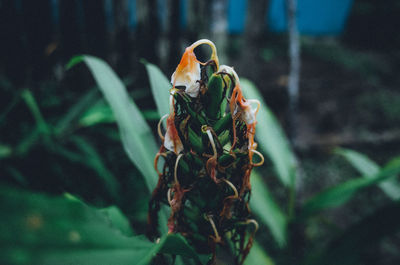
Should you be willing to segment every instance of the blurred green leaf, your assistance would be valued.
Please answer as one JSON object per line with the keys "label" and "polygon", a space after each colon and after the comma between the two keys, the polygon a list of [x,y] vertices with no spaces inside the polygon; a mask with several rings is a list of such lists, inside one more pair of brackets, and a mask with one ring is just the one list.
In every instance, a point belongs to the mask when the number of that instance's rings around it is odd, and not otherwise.
{"label": "blurred green leaf", "polygon": [[130,226],[128,218],[124,215],[118,207],[114,206],[109,206],[111,207],[104,208],[100,210],[100,211],[104,213],[110,221],[110,223],[122,233],[127,236],[131,236],[133,235],[133,231],[131,227]]}
{"label": "blurred green leaf", "polygon": [[88,108],[92,105],[98,96],[98,90],[94,89],[90,89],[89,91],[85,93],[85,95],[80,98],[77,103],[74,104],[60,120],[55,127],[55,130],[57,134],[61,134],[66,130],[71,127],[73,122],[78,119],[81,114]]}
{"label": "blurred green leaf", "polygon": [[190,258],[194,258],[196,261],[200,261],[198,255],[194,249],[190,246],[184,237],[179,234],[169,234],[166,238],[163,245],[158,252],[162,253],[179,255],[188,257]]}
{"label": "blurred green leaf", "polygon": [[286,217],[281,210],[272,197],[258,172],[253,169],[251,176],[252,193],[252,197],[250,201],[250,205],[253,212],[258,216],[259,220],[267,226],[270,230],[275,239],[279,246],[283,247],[286,243],[286,235],[287,221]]}
{"label": "blurred green leaf", "polygon": [[76,135],[72,137],[71,136],[71,140],[77,147],[81,152],[83,154],[81,163],[85,164],[91,168],[96,171],[97,175],[101,178],[104,183],[105,188],[108,190],[114,199],[118,199],[119,184],[116,177],[108,169],[103,162],[101,157],[95,149],[85,138]]}
{"label": "blurred green leaf", "polygon": [[169,101],[170,93],[169,91],[172,86],[169,81],[157,66],[156,66],[143,60],[142,61],[145,65],[149,78],[150,82],[150,86],[152,91],[153,97],[157,106],[160,118],[164,116],[164,115],[169,113]]}
{"label": "blurred green leaf", "polygon": [[21,96],[25,102],[32,114],[36,122],[38,132],[40,132],[47,144],[50,144],[51,142],[50,136],[49,136],[51,132],[50,128],[44,119],[36,100],[31,92],[27,89],[24,89],[26,90],[22,91]]}
{"label": "blurred green leaf", "polygon": [[295,179],[296,161],[295,156],[281,127],[271,111],[264,101],[262,96],[252,82],[246,79],[242,78],[241,81],[243,92],[246,98],[251,99],[256,99],[260,101],[261,106],[257,116],[256,135],[257,140],[262,151],[268,155],[271,160],[282,183],[286,186],[293,186]]}
{"label": "blurred green leaf", "polygon": [[305,203],[301,214],[301,218],[305,218],[322,210],[330,208],[337,207],[345,203],[353,197],[356,192],[362,189],[376,184],[386,180],[400,173],[400,160],[397,159],[390,162],[380,171],[372,177],[366,177],[366,176],[359,178],[350,180],[321,192],[314,196]]}
{"label": "blurred green leaf", "polygon": [[13,167],[10,166],[5,168],[7,173],[15,180],[15,182],[24,187],[28,185],[28,181],[26,179],[19,170]]}
{"label": "blurred green leaf", "polygon": [[93,126],[100,123],[110,123],[115,122],[115,119],[111,109],[105,102],[104,100],[99,100],[99,101],[86,111],[81,117],[79,121],[79,125],[84,127],[88,127]]}
{"label": "blurred green leaf", "polygon": [[157,121],[157,122],[159,121],[161,117],[160,118],[159,114],[157,110],[142,110],[142,114],[144,118],[148,121]]}
{"label": "blurred green leaf", "polygon": [[[163,236],[158,244],[150,242],[142,236],[128,237],[115,228],[120,226],[112,223],[116,218],[107,219],[103,212],[89,207],[78,200],[65,197],[54,197],[17,190],[6,187],[0,187],[0,211],[7,214],[2,216],[0,223],[0,264],[20,265],[27,264],[53,265],[60,264],[88,265],[109,264],[129,265],[134,264],[148,264],[155,254],[160,251],[167,253],[191,255],[190,247],[178,236]],[[174,242],[175,246],[169,245]]]}
{"label": "blurred green leaf", "polygon": [[10,146],[0,144],[0,159],[8,157],[12,154],[12,150]]}
{"label": "blurred green leaf", "polygon": [[357,223],[349,227],[322,249],[318,245],[318,250],[308,252],[309,254],[306,260],[303,264],[308,265],[318,265],[322,264],[327,265],[345,265],[364,264],[362,258],[365,251],[372,249],[376,249],[377,245],[384,237],[395,234],[400,228],[400,202],[393,202],[391,204],[381,208],[374,213],[368,216]]}
{"label": "blurred green leaf", "polygon": [[259,264],[268,265],[273,265],[275,264],[271,258],[267,254],[257,242],[254,242],[249,254],[246,259],[244,263],[246,265],[255,265]]}
{"label": "blurred green leaf", "polygon": [[[373,178],[380,170],[380,166],[366,156],[353,150],[341,148],[337,148],[334,153],[341,155],[351,164],[362,174],[367,178]],[[400,199],[400,185],[396,179],[392,178],[379,184],[379,186],[384,192],[387,196],[394,200]]]}
{"label": "blurred green leaf", "polygon": [[[80,126],[87,127],[93,126],[102,123],[113,123],[116,121],[111,109],[104,101],[105,100],[100,100],[83,114],[78,122]],[[148,121],[158,121],[160,118],[158,112],[155,110],[142,110],[141,112],[144,118]]]}
{"label": "blurred green leaf", "polygon": [[121,81],[111,68],[102,60],[88,55],[84,55],[73,58],[67,66],[70,67],[81,61],[84,61],[92,73],[96,82],[108,103],[110,104],[119,128],[123,145],[129,157],[141,172],[145,179],[149,192],[155,187],[157,182],[157,175],[154,169],[153,164],[154,155],[157,153],[157,149],[154,138],[150,129],[137,106],[130,98],[125,87]]}

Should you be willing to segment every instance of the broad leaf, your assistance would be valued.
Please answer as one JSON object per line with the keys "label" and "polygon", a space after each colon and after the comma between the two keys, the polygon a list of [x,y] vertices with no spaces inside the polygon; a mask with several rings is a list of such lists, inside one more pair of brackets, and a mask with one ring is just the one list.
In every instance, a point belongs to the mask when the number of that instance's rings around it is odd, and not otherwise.
{"label": "broad leaf", "polygon": [[84,127],[88,127],[96,125],[100,123],[111,123],[115,122],[115,118],[110,107],[103,101],[105,100],[100,100],[97,102],[82,115],[79,120],[79,125]]}
{"label": "broad leaf", "polygon": [[82,61],[85,62],[89,69],[92,73],[96,82],[112,110],[118,125],[123,145],[129,157],[141,172],[145,178],[148,190],[152,191],[156,185],[157,179],[157,175],[153,167],[153,163],[154,155],[158,152],[153,135],[149,127],[135,103],[130,98],[124,85],[111,68],[102,60],[88,55],[78,56],[73,58],[68,65],[68,68]]}
{"label": "broad leaf", "polygon": [[287,221],[286,217],[278,206],[273,199],[266,186],[263,182],[261,177],[257,171],[253,170],[251,176],[252,193],[252,197],[250,201],[250,205],[252,210],[257,216],[261,222],[265,224],[270,230],[275,239],[279,246],[284,246],[286,242],[286,233]]}
{"label": "broad leaf", "polygon": [[194,249],[190,246],[189,245],[184,237],[179,234],[169,234],[171,235],[167,236],[163,245],[160,249],[159,252],[161,253],[174,254],[196,259],[198,261],[200,260],[199,259],[198,255]]}
{"label": "broad leaf", "polygon": [[296,160],[293,152],[290,147],[287,139],[281,127],[271,111],[267,106],[263,99],[262,95],[258,91],[254,84],[250,81],[246,79],[241,79],[241,83],[244,95],[249,99],[256,99],[260,101],[261,107],[257,115],[256,136],[257,140],[262,151],[270,158],[281,181],[286,186],[293,186],[294,182],[296,165]]}
{"label": "broad leaf", "polygon": [[379,183],[386,180],[391,177],[395,175],[400,173],[400,160],[393,160],[384,168],[372,177],[363,177],[355,179],[350,180],[336,186],[328,189],[319,193],[310,199],[305,203],[301,214],[301,218],[305,218],[322,210],[330,208],[337,207],[345,203],[353,197],[356,192],[362,189]]}
{"label": "broad leaf", "polygon": [[[343,156],[350,163],[362,174],[367,178],[373,178],[380,170],[380,166],[366,156],[362,154],[352,150],[348,149],[339,148],[334,151],[338,154]],[[394,200],[400,199],[400,186],[399,182],[395,179],[391,178],[379,184],[379,186],[385,194],[389,197]]]}
{"label": "broad leaf", "polygon": [[270,265],[274,265],[275,263],[273,261],[262,248],[257,242],[254,242],[249,254],[244,263],[246,265],[253,265],[257,264]]}
{"label": "broad leaf", "polygon": [[87,166],[88,166],[95,170],[98,176],[101,178],[105,185],[105,187],[113,197],[113,198],[118,199],[119,185],[117,178],[113,174],[105,165],[100,155],[90,143],[84,138],[78,135],[71,137],[72,141],[81,152],[83,155],[83,160],[80,162]]}
{"label": "broad leaf", "polygon": [[160,117],[163,117],[164,115],[169,113],[169,101],[171,84],[165,76],[158,67],[150,63],[143,61],[145,65],[149,78],[151,90],[159,113]]}
{"label": "broad leaf", "polygon": [[105,216],[109,219],[111,223],[115,228],[119,229],[120,232],[127,236],[132,236],[133,234],[132,228],[130,226],[128,218],[124,215],[118,207],[114,206],[109,206],[109,207],[101,209],[100,211],[104,213]]}
{"label": "broad leaf", "polygon": [[[152,243],[142,236],[128,237],[120,230],[121,226],[116,220],[114,210],[113,217],[107,218],[104,214],[104,210],[96,210],[71,197],[64,196],[52,197],[8,188],[0,187],[0,211],[7,214],[2,216],[0,223],[0,264],[30,264],[49,264],[53,265],[62,264],[86,265],[109,264],[129,265],[134,264],[148,264],[153,257],[159,252],[175,254],[181,254],[185,253],[190,256],[194,253],[184,240],[178,236],[164,236],[159,243]],[[122,214],[118,213],[120,219]],[[174,242],[174,246],[169,245]]]}
{"label": "broad leaf", "polygon": [[60,120],[55,127],[55,130],[57,134],[62,134],[67,130],[74,126],[73,122],[75,122],[84,111],[93,104],[100,95],[97,89],[90,89],[89,91],[85,93],[85,95],[80,98],[67,112]]}

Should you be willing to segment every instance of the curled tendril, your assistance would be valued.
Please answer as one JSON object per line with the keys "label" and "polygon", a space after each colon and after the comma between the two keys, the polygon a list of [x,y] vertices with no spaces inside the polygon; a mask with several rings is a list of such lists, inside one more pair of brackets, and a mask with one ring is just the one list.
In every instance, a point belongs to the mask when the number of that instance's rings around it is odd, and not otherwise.
{"label": "curled tendril", "polygon": [[167,199],[170,206],[171,208],[172,206],[171,191],[171,188],[169,188],[167,192]]}
{"label": "curled tendril", "polygon": [[258,155],[260,157],[261,161],[256,163],[253,163],[253,161],[250,161],[251,165],[255,167],[257,167],[263,165],[264,161],[264,156],[258,151],[254,149],[250,149],[250,153],[251,152]]}
{"label": "curled tendril", "polygon": [[228,180],[224,178],[221,179],[221,180],[230,186],[234,192],[234,198],[238,198],[239,196],[238,192],[235,186]]}
{"label": "curled tendril", "polygon": [[183,155],[184,154],[179,154],[177,157],[175,164],[174,171],[174,180],[176,184],[179,184],[178,177],[177,178],[177,173],[178,165],[180,160]]}
{"label": "curled tendril", "polygon": [[212,145],[213,155],[207,160],[206,167],[207,171],[216,184],[220,182],[217,178],[216,179],[217,173],[216,168],[218,163],[217,162],[218,155],[215,143],[211,130],[208,126],[204,126],[203,124],[202,128],[201,128],[204,133],[205,131],[210,141],[211,147]]}
{"label": "curled tendril", "polygon": [[166,115],[162,116],[158,123],[157,127],[157,131],[160,138],[164,143],[165,138],[163,134],[162,135],[161,127],[162,121],[170,115],[168,114],[164,114]]}
{"label": "curled tendril", "polygon": [[[211,60],[214,60],[216,65],[216,68],[219,69],[219,60],[217,54],[217,50],[215,44],[211,41],[207,39],[201,39],[193,43],[190,47],[192,50],[199,46],[203,44],[205,44],[211,47],[212,51],[211,58]],[[199,62],[199,63],[204,64],[204,63]]]}
{"label": "curled tendril", "polygon": [[211,215],[206,215],[205,217],[207,221],[209,221],[214,232],[215,237],[214,238],[215,243],[220,243],[222,241],[215,224]]}

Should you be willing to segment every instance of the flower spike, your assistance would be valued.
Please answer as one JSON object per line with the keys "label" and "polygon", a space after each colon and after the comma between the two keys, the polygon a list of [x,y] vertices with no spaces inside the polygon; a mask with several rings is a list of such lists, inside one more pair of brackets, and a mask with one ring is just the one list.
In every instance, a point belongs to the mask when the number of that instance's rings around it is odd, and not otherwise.
{"label": "flower spike", "polygon": [[[187,47],[171,79],[172,87],[169,100],[169,113],[158,122],[158,133],[162,141],[162,145],[154,161],[154,165],[159,176],[159,180],[149,206],[149,223],[154,231],[158,212],[162,203],[170,206],[170,216],[167,223],[168,233],[181,233],[195,249],[212,254],[210,262],[215,261],[216,257],[217,245],[230,241],[237,264],[242,264],[250,250],[258,224],[251,217],[249,202],[251,194],[251,185],[250,180],[252,169],[263,164],[265,158],[257,150],[257,145],[254,141],[257,121],[256,117],[260,107],[260,101],[245,98],[241,86],[239,76],[232,67],[219,64],[216,47],[210,40],[202,39]],[[203,44],[211,47],[210,61],[202,62],[196,58],[195,49]],[[246,228],[242,225],[254,224],[255,228],[248,237]],[[157,168],[160,155],[164,158],[164,166]],[[161,126],[165,117],[167,126],[164,136]]]}

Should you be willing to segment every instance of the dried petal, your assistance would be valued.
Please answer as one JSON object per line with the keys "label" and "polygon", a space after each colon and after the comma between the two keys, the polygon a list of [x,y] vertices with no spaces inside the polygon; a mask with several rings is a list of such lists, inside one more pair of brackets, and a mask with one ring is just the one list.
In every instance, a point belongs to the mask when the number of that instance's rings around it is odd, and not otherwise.
{"label": "dried petal", "polygon": [[201,79],[200,65],[192,49],[194,48],[188,47],[183,55],[181,60],[171,78],[171,82],[175,88],[175,86],[185,86],[185,92],[192,97],[197,97],[199,93],[200,85],[198,81]]}
{"label": "dried petal", "polygon": [[183,145],[181,141],[174,123],[174,114],[171,114],[167,119],[167,130],[165,136],[164,144],[165,148],[178,154],[182,151],[183,151]]}

